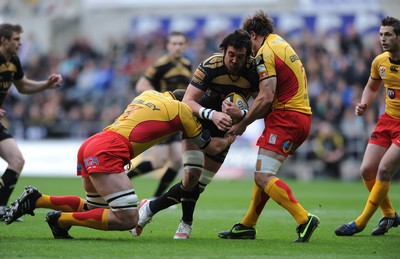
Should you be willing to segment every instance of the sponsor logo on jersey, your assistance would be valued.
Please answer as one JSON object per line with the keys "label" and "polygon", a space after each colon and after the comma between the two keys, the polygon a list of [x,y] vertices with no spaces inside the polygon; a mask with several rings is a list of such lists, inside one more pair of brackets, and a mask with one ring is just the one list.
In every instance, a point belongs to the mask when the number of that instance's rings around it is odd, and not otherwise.
{"label": "sponsor logo on jersey", "polygon": [[263,62],[263,58],[262,54],[256,57],[254,62],[255,62],[256,65],[262,64]]}
{"label": "sponsor logo on jersey", "polygon": [[259,76],[260,80],[261,79],[265,78],[269,76],[267,69],[264,63],[263,56],[261,53],[260,55],[256,57],[255,61],[257,72]]}
{"label": "sponsor logo on jersey", "polygon": [[260,79],[261,79],[265,78],[269,76],[269,75],[267,71],[266,72],[259,75]]}
{"label": "sponsor logo on jersey", "polygon": [[291,62],[294,62],[300,59],[299,58],[297,55],[297,54],[295,54],[291,56],[290,57]]}
{"label": "sponsor logo on jersey", "polygon": [[260,78],[263,78],[268,77],[268,72],[266,66],[263,64],[261,64],[257,66],[257,71]]}
{"label": "sponsor logo on jersey", "polygon": [[400,99],[400,92],[399,90],[391,89],[393,88],[388,88],[387,91],[387,95],[389,99]]}
{"label": "sponsor logo on jersey", "polygon": [[203,85],[203,83],[205,76],[206,76],[204,72],[198,69],[197,68],[194,74],[192,79],[193,81],[194,82],[199,85]]}
{"label": "sponsor logo on jersey", "polygon": [[398,70],[398,66],[393,65],[391,66],[390,67],[390,71],[392,72],[396,72],[397,74]]}
{"label": "sponsor logo on jersey", "polygon": [[287,153],[292,149],[293,143],[291,140],[288,140],[284,142],[283,145],[283,152]]}
{"label": "sponsor logo on jersey", "polygon": [[[160,111],[161,109],[157,107],[154,103],[150,102],[146,102],[146,100],[136,99],[135,99],[130,103],[133,104],[138,104],[146,106],[154,111]],[[126,113],[130,111],[133,111],[139,108],[141,107],[139,107],[131,106],[127,108],[125,112]]]}
{"label": "sponsor logo on jersey", "polygon": [[386,66],[380,66],[379,69],[379,73],[381,78],[386,78]]}
{"label": "sponsor logo on jersey", "polygon": [[86,168],[98,166],[96,165],[99,165],[99,160],[98,162],[97,156],[88,156],[90,157],[86,157],[84,160],[84,161]]}
{"label": "sponsor logo on jersey", "polygon": [[264,72],[267,71],[267,70],[264,64],[261,64],[257,66],[257,71],[259,74]]}
{"label": "sponsor logo on jersey", "polygon": [[194,75],[192,79],[193,82],[199,85],[203,85],[203,81],[196,76]]}
{"label": "sponsor logo on jersey", "polygon": [[199,79],[204,80],[205,76],[206,76],[205,73],[204,74],[201,70],[197,69],[196,69],[195,73],[193,74],[199,78]]}
{"label": "sponsor logo on jersey", "polygon": [[271,134],[269,137],[268,143],[270,144],[274,144],[272,145],[276,144],[277,139],[277,135],[275,134]]}
{"label": "sponsor logo on jersey", "polygon": [[396,91],[394,89],[388,88],[387,91],[387,95],[389,99],[395,99],[396,97]]}

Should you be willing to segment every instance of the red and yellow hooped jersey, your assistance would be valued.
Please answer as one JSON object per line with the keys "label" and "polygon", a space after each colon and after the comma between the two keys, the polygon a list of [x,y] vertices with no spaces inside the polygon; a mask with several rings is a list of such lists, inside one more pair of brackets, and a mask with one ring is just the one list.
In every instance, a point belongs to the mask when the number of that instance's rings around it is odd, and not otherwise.
{"label": "red and yellow hooped jersey", "polygon": [[306,73],[302,63],[293,48],[282,38],[278,35],[274,34],[270,34],[264,41],[256,56],[255,61],[256,66],[259,77],[259,81],[272,77],[277,77],[276,93],[272,105],[272,109],[297,111],[306,114],[312,114],[308,94]]}
{"label": "red and yellow hooped jersey", "polygon": [[113,131],[118,133],[128,139],[132,146],[135,157],[152,146],[166,139],[173,134],[180,131],[189,138],[197,137],[202,131],[202,127],[197,118],[193,116],[192,111],[189,106],[184,103],[177,101],[170,92],[161,93],[156,91],[151,90],[144,92],[138,96],[128,105],[123,114],[118,117],[113,124],[108,126],[103,130]]}
{"label": "red and yellow hooped jersey", "polygon": [[384,82],[384,86],[386,90],[386,95],[385,99],[386,101],[386,105],[385,112],[390,116],[395,118],[400,119],[400,62],[397,62],[390,59],[388,52],[384,52],[376,57],[373,61],[371,67],[371,71],[370,75],[372,79],[377,80],[381,80]]}

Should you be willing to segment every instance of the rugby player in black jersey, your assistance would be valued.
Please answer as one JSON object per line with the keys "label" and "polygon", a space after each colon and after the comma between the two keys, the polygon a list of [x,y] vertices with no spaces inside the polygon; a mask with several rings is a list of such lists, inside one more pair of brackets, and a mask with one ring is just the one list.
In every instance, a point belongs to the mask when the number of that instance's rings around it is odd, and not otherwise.
{"label": "rugby player in black jersey", "polygon": [[[243,30],[236,30],[225,37],[220,45],[222,53],[213,55],[205,60],[198,66],[186,91],[183,102],[187,103],[201,120],[203,127],[208,129],[212,136],[224,136],[226,132],[232,125],[232,117],[245,116],[245,112],[231,107],[229,114],[222,112],[222,106],[232,106],[225,100],[225,96],[232,92],[240,93],[248,99],[257,95],[258,91],[258,75],[254,68],[251,56],[252,47],[249,33]],[[183,139],[183,154],[184,174],[181,182],[173,186],[163,195],[153,201],[143,200],[139,212],[139,219],[138,226],[131,232],[135,236],[140,235],[143,228],[157,212],[177,203],[182,203],[182,218],[173,239],[188,239],[191,231],[195,206],[200,194],[209,183],[222,165],[228,152],[229,147],[219,154],[212,156],[205,154],[189,139]],[[202,160],[204,156],[204,167],[193,166],[187,161]]]}
{"label": "rugby player in black jersey", "polygon": [[[6,112],[3,107],[4,100],[11,86],[14,85],[20,94],[33,94],[48,89],[61,87],[62,76],[58,74],[51,74],[46,81],[35,81],[25,77],[18,55],[18,51],[22,44],[21,35],[24,29],[18,24],[14,24],[4,23],[0,25],[0,119],[6,116]],[[12,136],[7,130],[4,125],[0,123],[0,156],[7,163],[7,167],[0,179],[0,220],[2,221],[5,214],[6,206],[17,182],[24,165],[24,159],[16,142]]]}

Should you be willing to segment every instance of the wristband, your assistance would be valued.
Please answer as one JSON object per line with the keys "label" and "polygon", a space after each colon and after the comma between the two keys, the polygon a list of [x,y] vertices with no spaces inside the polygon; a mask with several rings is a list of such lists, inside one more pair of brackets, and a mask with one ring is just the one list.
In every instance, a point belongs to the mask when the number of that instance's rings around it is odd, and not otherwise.
{"label": "wristband", "polygon": [[241,116],[242,118],[245,117],[246,114],[248,113],[249,109],[245,109],[241,110]]}
{"label": "wristband", "polygon": [[201,107],[199,110],[199,117],[203,119],[205,119],[212,120],[212,116],[215,111],[215,110],[207,108]]}

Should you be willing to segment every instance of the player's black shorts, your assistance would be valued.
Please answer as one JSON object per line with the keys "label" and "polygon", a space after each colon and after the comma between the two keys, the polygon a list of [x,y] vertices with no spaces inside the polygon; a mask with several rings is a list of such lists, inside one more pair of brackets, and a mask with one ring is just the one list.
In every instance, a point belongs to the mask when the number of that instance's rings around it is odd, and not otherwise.
{"label": "player's black shorts", "polygon": [[[211,137],[224,137],[226,132],[222,131],[220,131],[217,127],[212,121],[208,120],[200,119],[200,121],[204,129],[208,129],[210,132]],[[219,153],[215,155],[210,155],[206,153],[204,154],[208,157],[214,161],[222,164],[224,161],[227,155],[230,148],[230,146],[229,145],[226,149]]]}
{"label": "player's black shorts", "polygon": [[[219,130],[212,121],[203,119],[200,119],[203,129],[205,129],[209,130],[211,137],[224,137],[225,133],[225,132]],[[227,155],[230,148],[230,146],[229,145],[226,149],[219,153],[215,155],[210,155],[206,153],[204,154],[208,157],[214,161],[221,164],[223,163]]]}
{"label": "player's black shorts", "polygon": [[9,138],[12,138],[12,136],[8,131],[6,127],[1,123],[0,124],[0,141],[2,141]]}

